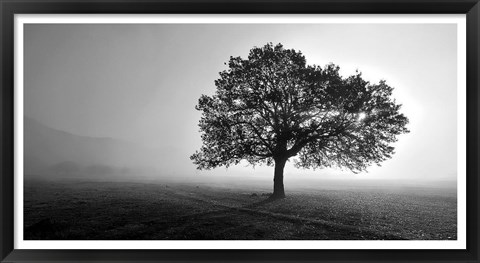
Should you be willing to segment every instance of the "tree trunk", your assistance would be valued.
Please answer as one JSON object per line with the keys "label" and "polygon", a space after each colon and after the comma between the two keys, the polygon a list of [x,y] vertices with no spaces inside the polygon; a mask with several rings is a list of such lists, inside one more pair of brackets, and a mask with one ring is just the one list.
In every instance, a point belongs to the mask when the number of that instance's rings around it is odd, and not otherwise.
{"label": "tree trunk", "polygon": [[274,186],[273,193],[271,197],[272,199],[276,199],[285,198],[283,179],[284,168],[287,160],[282,158],[283,159],[279,159],[275,160],[274,177]]}

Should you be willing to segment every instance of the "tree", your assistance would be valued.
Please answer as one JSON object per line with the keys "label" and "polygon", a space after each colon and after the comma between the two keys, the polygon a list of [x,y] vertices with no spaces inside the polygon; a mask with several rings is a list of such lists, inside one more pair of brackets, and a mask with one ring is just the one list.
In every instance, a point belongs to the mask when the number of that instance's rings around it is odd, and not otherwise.
{"label": "tree", "polygon": [[409,132],[406,127],[408,120],[399,110],[401,106],[391,98],[393,88],[381,81],[377,84],[372,84],[362,79],[361,72],[344,79],[339,73],[339,67],[332,64],[323,67],[306,64],[306,60],[301,52],[285,48],[280,44],[274,46],[270,43],[262,47],[255,47],[251,49],[247,60],[240,57],[230,57],[227,70],[220,72],[220,78],[215,81],[216,94],[211,96],[201,95],[196,109],[203,113],[199,123],[203,144],[200,150],[190,157],[199,169],[209,169],[238,163],[244,160],[253,165],[260,164],[274,165],[274,188],[272,198],[284,198],[283,171],[288,159],[294,157],[295,166],[299,168],[319,168],[335,166],[357,172],[363,171],[372,164],[378,164],[392,156],[394,149],[390,144],[397,140],[397,135]]}

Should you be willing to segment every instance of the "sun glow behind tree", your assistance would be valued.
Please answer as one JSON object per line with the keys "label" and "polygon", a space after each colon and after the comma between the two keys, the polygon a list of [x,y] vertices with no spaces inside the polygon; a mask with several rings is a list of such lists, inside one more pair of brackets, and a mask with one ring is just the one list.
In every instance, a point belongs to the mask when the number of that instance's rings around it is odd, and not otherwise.
{"label": "sun glow behind tree", "polygon": [[[347,169],[325,168],[315,170],[295,168],[292,158],[285,165],[286,184],[324,178],[361,179],[389,179],[415,183],[419,180],[435,181],[440,179],[456,180],[457,162],[457,108],[463,106],[457,102],[457,91],[463,88],[457,84],[457,45],[458,27],[454,24],[415,24],[393,23],[362,24],[347,22],[343,24],[185,24],[155,25],[25,24],[25,114],[50,127],[79,135],[95,137],[110,137],[130,141],[139,145],[158,148],[161,152],[152,164],[162,173],[169,171],[200,178],[249,176],[270,180],[272,167],[265,166],[247,167],[245,162],[223,169],[197,171],[188,157],[202,145],[197,123],[202,114],[194,109],[201,94],[214,95],[216,87],[213,83],[220,71],[228,68],[222,64],[232,55],[246,57],[251,47],[260,46],[268,42],[283,43],[286,47],[301,50],[309,64],[324,65],[332,61],[340,66],[339,74],[344,78],[356,74],[356,69],[361,70],[363,79],[374,84],[383,79],[394,88],[392,95],[402,106],[401,110],[409,119],[408,129],[412,132],[399,136],[399,141],[392,144],[395,148],[395,157],[383,162],[381,167],[371,166],[364,172],[354,174]],[[168,162],[164,156],[182,156]]]}
{"label": "sun glow behind tree", "polygon": [[245,60],[240,57],[231,57],[228,63],[230,69],[220,72],[220,78],[214,82],[218,90],[214,96],[202,95],[196,108],[203,113],[199,125],[202,133],[203,147],[190,157],[200,170],[237,164],[244,160],[253,165],[258,164],[275,165],[273,198],[281,198],[285,197],[283,181],[284,168],[288,159],[293,158],[297,167],[307,168],[344,167],[354,172],[364,171],[370,165],[390,159],[395,150],[390,144],[397,141],[397,135],[408,132],[407,126],[408,120],[400,111],[400,106],[391,97],[393,89],[384,80],[377,84],[372,84],[362,79],[360,72],[344,79],[339,73],[339,67],[332,64],[323,67],[306,65],[306,60],[301,52],[290,49],[284,49],[281,44],[274,45],[270,43],[260,48],[254,47]]}

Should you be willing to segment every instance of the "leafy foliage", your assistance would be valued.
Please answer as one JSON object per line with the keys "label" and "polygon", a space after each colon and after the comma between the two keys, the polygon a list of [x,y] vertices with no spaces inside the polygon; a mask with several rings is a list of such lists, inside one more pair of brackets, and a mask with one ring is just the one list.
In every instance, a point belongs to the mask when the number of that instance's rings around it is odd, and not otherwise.
{"label": "leafy foliage", "polygon": [[279,160],[284,161],[294,156],[296,167],[317,168],[334,166],[345,167],[355,172],[364,170],[373,163],[378,164],[392,156],[394,149],[390,144],[397,140],[396,135],[409,132],[406,127],[408,119],[399,112],[400,107],[391,97],[393,88],[382,81],[376,85],[363,80],[360,73],[346,78],[340,76],[338,66],[331,64],[324,67],[307,65],[305,57],[298,51],[284,48],[281,44],[274,45],[269,44],[251,49],[247,60],[240,57],[231,57],[228,63],[229,69],[220,73],[220,78],[215,81],[216,94],[212,96],[202,95],[196,108],[203,113],[199,125],[202,135],[203,147],[190,157],[199,169],[208,169],[220,166],[228,166],[245,160],[252,164],[265,164],[270,165]]}

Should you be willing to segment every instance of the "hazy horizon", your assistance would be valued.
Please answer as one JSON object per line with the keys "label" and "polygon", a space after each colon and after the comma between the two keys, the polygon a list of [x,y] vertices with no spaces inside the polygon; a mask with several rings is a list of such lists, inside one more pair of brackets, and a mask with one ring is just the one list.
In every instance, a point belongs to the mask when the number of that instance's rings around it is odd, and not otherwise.
{"label": "hazy horizon", "polygon": [[[201,94],[212,95],[215,91],[214,81],[231,55],[245,57],[253,46],[262,46],[268,42],[283,44],[285,48],[299,50],[305,55],[308,64],[325,65],[332,62],[340,66],[342,74],[346,76],[354,73],[357,68],[373,84],[383,79],[394,88],[394,97],[402,106],[401,111],[410,119],[409,134],[399,136],[399,141],[395,143],[396,153],[380,167],[372,166],[367,173],[354,174],[345,170],[332,169],[312,170],[295,169],[291,163],[287,164],[285,178],[288,187],[288,181],[315,176],[327,179],[372,179],[424,181],[456,180],[457,158],[457,64],[456,27],[452,24],[334,24],[300,25],[265,24],[257,25],[187,24],[155,25],[27,24],[24,31],[25,46],[24,115],[52,129],[90,138],[107,138],[132,143],[139,153],[134,161],[140,163],[145,159],[154,167],[166,173],[177,170],[179,174],[205,175],[258,176],[271,180],[274,167],[258,166],[253,169],[244,165],[198,172],[188,157],[201,147],[198,123],[201,114],[194,109]],[[141,156],[141,149],[157,149],[158,158],[149,152]],[[32,134],[32,146],[38,143]]]}

